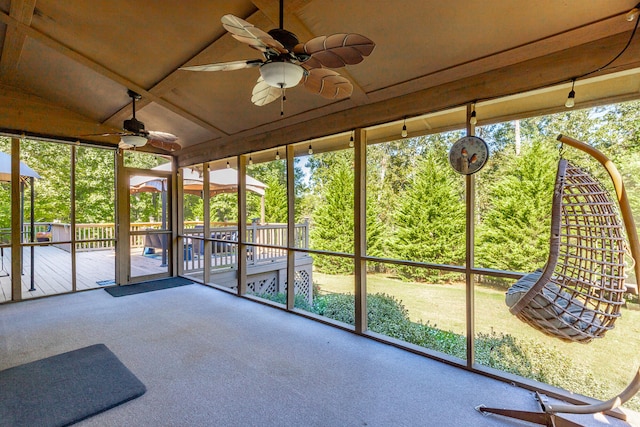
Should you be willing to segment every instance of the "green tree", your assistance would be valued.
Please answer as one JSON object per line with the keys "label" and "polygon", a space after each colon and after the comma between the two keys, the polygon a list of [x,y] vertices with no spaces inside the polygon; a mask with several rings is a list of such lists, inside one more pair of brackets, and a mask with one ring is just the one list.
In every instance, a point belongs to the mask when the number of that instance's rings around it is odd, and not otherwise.
{"label": "green tree", "polygon": [[238,208],[237,204],[238,198],[237,193],[225,193],[216,195],[210,199],[210,214],[212,222],[237,222],[238,212]]}
{"label": "green tree", "polygon": [[[394,216],[396,231],[393,241],[393,251],[396,258],[442,264],[460,264],[464,262],[465,211],[459,178],[448,165],[444,152],[433,149],[427,151],[417,164],[412,184],[403,195]],[[401,277],[414,280],[435,280],[443,275],[434,271],[398,266],[398,272]]]}
{"label": "green tree", "polygon": [[114,152],[110,150],[98,149],[86,147],[78,147],[76,157],[76,182],[75,186],[76,204],[76,223],[88,223],[115,222]]}
{"label": "green tree", "polygon": [[[316,249],[346,253],[354,253],[354,226],[353,171],[350,156],[337,152],[323,155],[325,163],[329,157],[330,168],[313,168],[319,173],[312,178],[319,185],[320,201],[313,214],[310,238],[312,247]],[[350,275],[353,271],[353,261],[347,258],[335,257],[319,257],[314,264],[318,271],[333,274],[344,273]]]}
{"label": "green tree", "polygon": [[501,173],[487,190],[490,205],[477,228],[477,247],[476,254],[479,265],[498,269],[527,272],[543,266],[548,255],[551,202],[556,171],[558,154],[554,147],[542,143],[534,142],[523,147],[521,155],[512,154],[506,156],[501,169]]}
{"label": "green tree", "polygon": [[202,197],[198,195],[192,194],[184,194],[183,199],[183,217],[184,221],[204,221],[204,205]]}
{"label": "green tree", "polygon": [[267,186],[264,197],[265,199],[265,221],[268,223],[286,223],[288,216],[288,206],[286,182],[283,186],[282,180],[279,177],[271,175],[266,178],[265,183]]}
{"label": "green tree", "polygon": [[[247,167],[247,173],[254,178],[267,184],[264,197],[265,207],[265,221],[271,223],[286,223],[287,219],[287,208],[288,204],[287,195],[287,186],[286,163],[284,159],[253,165]],[[294,205],[294,213],[296,218],[299,218],[300,203],[298,203],[304,190],[304,185],[302,185],[302,179],[303,175],[294,164],[294,187],[296,192],[293,198],[297,201]],[[253,193],[248,193],[247,200],[247,209],[249,218],[261,218],[260,196]]]}
{"label": "green tree", "polygon": [[[39,179],[35,180],[34,222],[49,222],[58,221],[66,223],[70,222],[71,192],[71,146],[40,141],[22,140],[20,147],[20,159],[41,175]],[[25,221],[29,221],[30,208],[29,203],[28,189],[25,189]]]}

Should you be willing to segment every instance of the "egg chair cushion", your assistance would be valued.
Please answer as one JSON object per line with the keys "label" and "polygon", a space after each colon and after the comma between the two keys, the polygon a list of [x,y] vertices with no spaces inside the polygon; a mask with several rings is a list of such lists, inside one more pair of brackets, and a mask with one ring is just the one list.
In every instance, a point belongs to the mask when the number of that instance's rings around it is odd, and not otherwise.
{"label": "egg chair cushion", "polygon": [[[573,297],[571,293],[561,289],[558,285],[550,281],[546,283],[523,311],[521,315],[527,318],[527,322],[546,333],[550,331],[560,331],[564,334],[572,335],[571,330],[576,329],[583,332],[594,333],[601,325],[596,311],[588,308],[577,298]],[[543,269],[538,269],[532,273],[525,275],[509,288],[505,297],[506,304],[511,308],[534,286],[543,274]]]}

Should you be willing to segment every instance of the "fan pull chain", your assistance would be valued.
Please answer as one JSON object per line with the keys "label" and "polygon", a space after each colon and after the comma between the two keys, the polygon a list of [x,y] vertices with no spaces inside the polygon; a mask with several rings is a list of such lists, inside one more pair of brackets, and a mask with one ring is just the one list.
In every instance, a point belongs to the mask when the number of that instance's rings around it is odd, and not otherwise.
{"label": "fan pull chain", "polygon": [[281,101],[281,111],[280,116],[283,116],[284,114],[284,103],[286,100],[285,89],[282,85],[281,88],[282,92]]}

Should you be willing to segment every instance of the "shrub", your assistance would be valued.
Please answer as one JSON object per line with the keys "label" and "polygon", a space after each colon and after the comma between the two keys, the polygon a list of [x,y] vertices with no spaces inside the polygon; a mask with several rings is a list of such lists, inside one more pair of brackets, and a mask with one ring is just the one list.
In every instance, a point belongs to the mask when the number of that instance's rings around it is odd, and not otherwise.
{"label": "shrub", "polygon": [[[263,293],[259,294],[255,294],[257,297],[284,305],[286,305],[286,293]],[[311,306],[308,302],[305,296],[300,294],[296,294],[294,300],[294,307],[304,310],[308,311],[312,311]]]}
{"label": "shrub", "polygon": [[478,333],[475,341],[476,361],[480,364],[565,389],[577,393],[605,400],[611,397],[614,393],[606,387],[589,372],[574,364],[572,360],[557,349],[541,346],[532,340],[519,340],[509,334],[498,334],[494,332],[488,334]]}
{"label": "shrub", "polygon": [[[478,333],[475,339],[476,363],[558,387],[577,393],[601,399],[608,399],[615,393],[598,380],[589,372],[575,365],[573,361],[556,348],[542,347],[532,340],[520,340],[511,335],[492,332],[488,334]],[[466,359],[466,340],[464,336],[450,331],[441,330],[428,322],[411,322],[408,311],[401,301],[390,295],[379,293],[367,296],[367,310],[368,326],[371,331],[390,337],[457,357],[462,359]],[[301,295],[296,297],[296,307],[351,325],[355,324],[354,296],[350,294],[328,294],[315,296],[312,306]],[[285,304],[286,294],[265,294],[260,297]],[[637,399],[625,405],[632,409],[640,409],[640,403]]]}

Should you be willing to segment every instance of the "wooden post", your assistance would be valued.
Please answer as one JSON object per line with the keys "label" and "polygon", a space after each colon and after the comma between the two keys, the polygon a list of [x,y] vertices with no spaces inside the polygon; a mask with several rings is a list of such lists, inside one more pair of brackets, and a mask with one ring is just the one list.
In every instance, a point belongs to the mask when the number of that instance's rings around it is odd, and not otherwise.
{"label": "wooden post", "polygon": [[[177,227],[174,228],[176,232],[176,237],[175,237],[177,249],[173,251],[177,266],[174,270],[178,276],[184,274],[184,268],[185,260],[188,260],[189,251],[187,238],[178,236],[184,236],[184,210],[183,175],[183,171],[177,167],[177,163],[174,163],[175,171],[175,181],[177,189],[175,198],[177,207],[176,212]],[[192,257],[194,254],[194,250],[192,247]],[[162,203],[166,203],[164,199]],[[166,253],[164,250],[162,254]],[[173,242],[174,238],[171,239]]]}
{"label": "wooden post", "polygon": [[116,261],[115,281],[119,285],[130,283],[130,247],[131,245],[129,236],[130,220],[129,190],[128,186],[129,176],[126,172],[124,167],[123,150],[117,149],[115,157],[115,164],[116,178],[115,182],[116,192]]}
{"label": "wooden post", "polygon": [[238,270],[237,279],[237,291],[238,295],[245,295],[247,287],[247,248],[246,241],[247,237],[246,226],[247,211],[246,202],[246,157],[240,154],[237,159],[238,167],[238,234],[237,265]]}
{"label": "wooden post", "polygon": [[[472,270],[474,267],[475,223],[475,175],[466,175],[466,182],[465,204],[466,210],[466,231],[465,240],[466,244],[465,255],[466,303],[466,349],[467,367],[472,368],[475,357],[474,346],[475,326],[474,317],[475,309],[474,305],[475,299],[475,295],[474,276]],[[475,125],[470,124],[470,118],[472,109],[472,105],[467,105],[467,134],[471,136],[475,136]]]}
{"label": "wooden post", "polygon": [[[203,200],[203,237],[207,239],[211,238],[210,215],[210,174],[211,168],[209,163],[205,163],[203,166],[203,190],[202,194]],[[204,259],[203,272],[203,281],[205,284],[210,282],[211,263],[212,253],[212,242],[204,239],[203,244],[203,255]],[[194,257],[195,255],[195,247],[194,250]]]}
{"label": "wooden post", "polygon": [[286,305],[288,310],[292,310],[295,305],[295,260],[296,256],[295,247],[295,188],[294,165],[294,149],[292,145],[288,145],[286,149],[286,167],[287,189],[287,204],[288,208],[287,217],[287,291],[287,301]]}
{"label": "wooden post", "polygon": [[77,271],[76,252],[76,188],[75,184],[76,176],[76,169],[77,147],[72,145],[71,150],[70,189],[71,198],[70,215],[70,220],[71,260],[72,282],[72,290],[73,292],[77,291],[77,280],[76,276]]}
{"label": "wooden post", "polygon": [[355,301],[355,329],[356,333],[364,333],[367,329],[366,270],[366,262],[362,257],[366,255],[366,138],[366,131],[362,129],[356,129],[354,132],[354,163],[355,167],[354,180],[354,243]]}
{"label": "wooden post", "polygon": [[[34,185],[35,181],[34,177],[29,177],[30,191],[30,224],[29,239],[29,243],[33,243],[35,240],[35,227],[34,220],[35,210],[34,206],[35,200]],[[29,246],[30,256],[30,286],[29,291],[35,291],[35,262],[34,264],[35,256],[35,247],[32,245]],[[24,192],[24,183],[21,190]]]}
{"label": "wooden post", "polygon": [[21,184],[20,177],[20,140],[12,137],[11,142],[11,219],[11,275],[12,301],[22,301],[22,295],[21,283],[22,275],[22,255],[21,236],[22,232],[21,207],[21,195],[20,188]]}

